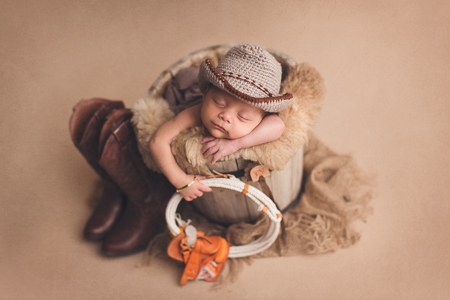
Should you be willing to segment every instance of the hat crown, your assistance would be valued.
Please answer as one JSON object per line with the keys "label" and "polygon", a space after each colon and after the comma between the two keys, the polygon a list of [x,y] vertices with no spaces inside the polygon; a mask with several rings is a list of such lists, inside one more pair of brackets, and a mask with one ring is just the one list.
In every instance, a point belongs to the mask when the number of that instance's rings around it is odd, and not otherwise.
{"label": "hat crown", "polygon": [[258,98],[271,97],[278,95],[280,88],[282,71],[280,63],[266,50],[256,45],[246,44],[234,47],[226,54],[217,67],[217,70],[225,76],[229,81],[231,85],[240,90],[246,91]]}
{"label": "hat crown", "polygon": [[288,93],[281,95],[279,93],[281,85],[282,73],[281,64],[265,49],[256,45],[248,44],[234,46],[224,56],[217,67],[215,68],[210,58],[206,59],[201,63],[198,77],[199,87],[202,92],[206,91],[209,83],[229,93],[241,100],[251,105],[258,107],[267,112],[279,112],[286,108],[292,100],[293,96]]}

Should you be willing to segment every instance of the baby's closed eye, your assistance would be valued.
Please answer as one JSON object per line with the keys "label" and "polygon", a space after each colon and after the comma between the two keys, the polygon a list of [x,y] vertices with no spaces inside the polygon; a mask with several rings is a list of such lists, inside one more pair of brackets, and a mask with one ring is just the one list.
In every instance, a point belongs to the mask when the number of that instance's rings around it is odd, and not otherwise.
{"label": "baby's closed eye", "polygon": [[241,119],[243,121],[249,121],[251,120],[250,116],[246,114],[238,113],[237,115],[239,119]]}
{"label": "baby's closed eye", "polygon": [[225,101],[221,99],[213,99],[213,100],[216,104],[217,105],[220,107],[225,107],[226,105]]}

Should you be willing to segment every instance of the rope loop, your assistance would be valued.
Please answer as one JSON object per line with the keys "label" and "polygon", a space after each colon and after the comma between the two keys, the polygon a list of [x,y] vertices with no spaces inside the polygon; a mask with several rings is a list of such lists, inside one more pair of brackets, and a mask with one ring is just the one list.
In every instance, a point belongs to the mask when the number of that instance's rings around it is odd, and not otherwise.
{"label": "rope loop", "polygon": [[[278,236],[280,229],[280,225],[282,218],[282,214],[277,208],[276,204],[260,190],[248,184],[243,182],[232,175],[215,172],[216,174],[209,178],[202,180],[201,182],[208,186],[228,189],[233,190],[239,193],[243,193],[246,191],[245,195],[255,202],[258,206],[258,210],[264,211],[271,220],[267,232],[257,239],[245,245],[235,246],[230,247],[229,257],[232,258],[249,256],[259,253],[268,248],[274,243]],[[181,228],[177,226],[177,222],[184,224],[178,220],[176,211],[178,206],[182,199],[182,197],[179,193],[175,193],[169,201],[166,210],[166,220],[170,231],[173,236],[176,236],[181,233]]]}

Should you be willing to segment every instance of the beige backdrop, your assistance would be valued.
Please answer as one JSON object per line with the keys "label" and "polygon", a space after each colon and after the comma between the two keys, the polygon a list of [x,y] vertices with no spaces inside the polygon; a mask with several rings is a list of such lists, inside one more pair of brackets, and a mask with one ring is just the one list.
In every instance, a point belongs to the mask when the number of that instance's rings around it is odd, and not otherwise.
{"label": "beige backdrop", "polygon": [[[347,299],[450,299],[450,261],[449,248],[450,203],[449,199],[450,93],[450,1],[264,1],[154,1],[54,0],[36,1],[0,0],[0,192],[0,299]],[[124,100],[128,106],[143,95],[162,70],[187,53],[203,47],[228,42],[253,42],[283,51],[299,61],[307,61],[318,69],[325,78],[328,91],[322,116],[315,131],[323,141],[336,151],[354,155],[361,166],[379,174],[379,195],[374,203],[375,213],[363,227],[362,240],[352,248],[325,255],[261,259],[245,269],[238,283],[216,292],[208,290],[211,285],[203,282],[191,283],[184,287],[178,286],[179,272],[169,263],[160,260],[150,267],[138,268],[142,254],[110,260],[99,255],[99,245],[84,241],[80,233],[91,211],[88,200],[97,177],[74,147],[68,134],[68,122],[73,105],[82,98],[97,96]]]}

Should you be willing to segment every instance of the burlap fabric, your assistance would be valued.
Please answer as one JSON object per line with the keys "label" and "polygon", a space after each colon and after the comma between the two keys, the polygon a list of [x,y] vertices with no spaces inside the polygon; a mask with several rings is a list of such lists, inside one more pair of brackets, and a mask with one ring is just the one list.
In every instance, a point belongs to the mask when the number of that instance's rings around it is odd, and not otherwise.
{"label": "burlap fabric", "polygon": [[[363,172],[356,164],[352,157],[345,155],[339,155],[332,151],[313,135],[305,148],[304,157],[304,179],[300,201],[294,204],[283,216],[282,229],[276,242],[268,249],[252,257],[235,259],[229,259],[225,268],[214,287],[219,287],[234,282],[237,278],[245,263],[250,263],[253,257],[262,257],[287,256],[325,253],[354,245],[360,238],[360,232],[356,229],[359,221],[365,221],[372,212],[372,207],[368,204],[374,196],[374,177]],[[191,219],[192,224],[207,235],[221,235],[234,245],[245,244],[255,239],[265,232],[270,221],[267,217],[263,217],[254,224],[241,223],[226,227],[211,223],[204,217],[198,214],[189,204],[179,206],[179,212],[184,220]],[[167,258],[166,250],[171,237],[167,230],[153,240],[144,256],[144,264],[149,264],[154,257]],[[182,270],[184,265],[173,262],[174,266],[178,266]]]}

